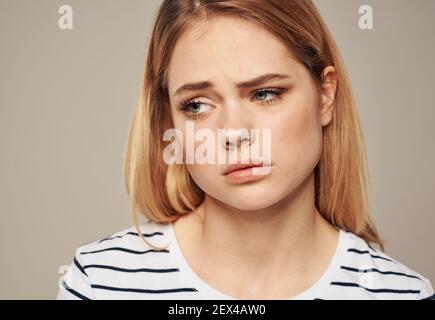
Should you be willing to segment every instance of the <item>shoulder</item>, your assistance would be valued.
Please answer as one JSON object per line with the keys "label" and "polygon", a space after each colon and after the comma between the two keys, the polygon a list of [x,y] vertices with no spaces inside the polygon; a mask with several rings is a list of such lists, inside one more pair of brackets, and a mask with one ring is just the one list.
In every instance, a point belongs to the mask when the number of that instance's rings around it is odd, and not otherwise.
{"label": "shoulder", "polygon": [[[131,250],[140,250],[150,248],[142,239],[134,226],[114,233],[104,238],[80,245],[77,250],[81,255],[85,255],[107,251],[118,251],[119,248],[123,248]],[[140,225],[140,231],[145,239],[150,243],[157,246],[165,245],[168,240],[170,240],[170,224],[162,224],[151,221],[148,221]]]}
{"label": "shoulder", "polygon": [[[106,269],[116,265],[120,269],[129,269],[151,260],[155,264],[161,262],[168,250],[163,249],[170,243],[171,238],[170,225],[156,223],[152,221],[148,221],[140,225],[140,231],[146,243],[140,236],[135,227],[131,227],[112,234],[104,238],[79,246],[76,251],[75,256],[75,262],[80,263],[88,275],[96,277],[100,273],[102,269]],[[159,250],[156,248],[164,248]]]}
{"label": "shoulder", "polygon": [[331,282],[331,285],[338,287],[345,288],[350,292],[358,293],[365,297],[377,299],[421,299],[433,297],[434,291],[429,280],[419,273],[385,253],[371,246],[360,237],[351,232],[341,231],[342,235],[342,255],[339,268],[340,268],[339,278]]}
{"label": "shoulder", "polygon": [[[169,258],[167,249],[156,250],[142,239],[134,226],[112,234],[104,238],[80,245],[76,249],[70,265],[59,283],[58,299],[91,299],[102,298],[96,295],[96,289],[108,288],[114,284],[114,280],[124,283],[133,277],[142,274],[151,274],[163,266],[168,266]],[[162,224],[148,221],[140,225],[140,231],[145,239],[154,246],[164,247],[170,244],[172,232],[170,224]],[[152,283],[153,279],[149,279],[147,283]],[[144,264],[151,267],[144,269]]]}

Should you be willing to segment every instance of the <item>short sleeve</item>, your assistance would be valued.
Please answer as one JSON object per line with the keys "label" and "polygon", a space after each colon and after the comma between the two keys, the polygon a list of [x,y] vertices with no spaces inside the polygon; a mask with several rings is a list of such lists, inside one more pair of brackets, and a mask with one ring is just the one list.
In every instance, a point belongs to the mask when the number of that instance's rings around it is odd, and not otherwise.
{"label": "short sleeve", "polygon": [[435,294],[432,286],[429,280],[428,279],[423,277],[422,279],[423,281],[422,287],[420,288],[420,292],[417,299],[424,300],[435,300]]}
{"label": "short sleeve", "polygon": [[91,285],[90,279],[84,267],[80,254],[80,248],[76,250],[73,260],[62,277],[59,280],[58,289],[57,300],[91,300],[95,299]]}

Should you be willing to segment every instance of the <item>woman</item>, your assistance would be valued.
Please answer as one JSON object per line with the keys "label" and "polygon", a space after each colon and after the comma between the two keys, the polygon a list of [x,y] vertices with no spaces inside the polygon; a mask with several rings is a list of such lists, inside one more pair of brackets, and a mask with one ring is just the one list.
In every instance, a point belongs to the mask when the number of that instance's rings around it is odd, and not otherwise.
{"label": "woman", "polygon": [[[141,95],[131,127],[126,155],[126,187],[131,199],[134,227],[78,248],[73,262],[62,280],[58,298],[103,299],[422,299],[431,297],[434,293],[429,280],[383,253],[383,244],[368,214],[366,157],[363,138],[355,104],[342,59],[330,33],[311,0],[227,0],[213,1],[191,0],[167,0],[162,3],[152,32]],[[205,128],[213,133],[214,151],[230,157],[236,155],[232,162],[185,162],[192,154],[186,145],[199,149],[201,141],[186,138]],[[169,144],[164,133],[176,128],[187,142],[182,145],[182,163],[169,163],[164,156]],[[271,135],[231,136],[227,130],[223,138],[217,132],[222,129],[256,129]],[[238,152],[260,149],[261,159],[243,158]],[[140,225],[137,217],[139,210],[148,220]],[[254,167],[268,169],[256,175]]]}

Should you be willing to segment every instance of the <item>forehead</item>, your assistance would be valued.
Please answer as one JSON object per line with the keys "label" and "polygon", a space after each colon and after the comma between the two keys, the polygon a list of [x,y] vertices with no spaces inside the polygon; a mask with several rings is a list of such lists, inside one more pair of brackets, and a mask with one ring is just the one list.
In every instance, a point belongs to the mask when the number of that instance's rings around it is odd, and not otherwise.
{"label": "forehead", "polygon": [[254,78],[259,75],[272,72],[294,74],[297,63],[291,51],[278,38],[258,24],[233,17],[219,17],[204,21],[195,22],[177,41],[169,64],[168,75],[168,86],[173,93],[182,83],[225,78],[236,83],[244,80]]}

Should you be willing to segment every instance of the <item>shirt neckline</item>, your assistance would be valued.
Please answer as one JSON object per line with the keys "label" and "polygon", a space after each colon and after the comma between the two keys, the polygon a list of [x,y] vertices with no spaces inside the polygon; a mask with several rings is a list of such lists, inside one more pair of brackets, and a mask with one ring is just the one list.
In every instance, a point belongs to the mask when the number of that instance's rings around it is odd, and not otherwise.
{"label": "shirt neckline", "polygon": [[[169,250],[173,254],[171,255],[180,271],[181,276],[181,280],[185,285],[194,287],[207,299],[237,300],[239,299],[228,295],[213,287],[200,278],[190,266],[181,250],[175,235],[173,224],[170,221],[168,230],[170,238]],[[346,233],[342,229],[338,229],[339,233],[339,236],[335,251],[325,271],[316,283],[302,292],[286,300],[310,300],[318,298],[324,292],[328,289],[329,285],[333,278],[333,276],[338,270],[344,254],[345,238]]]}

